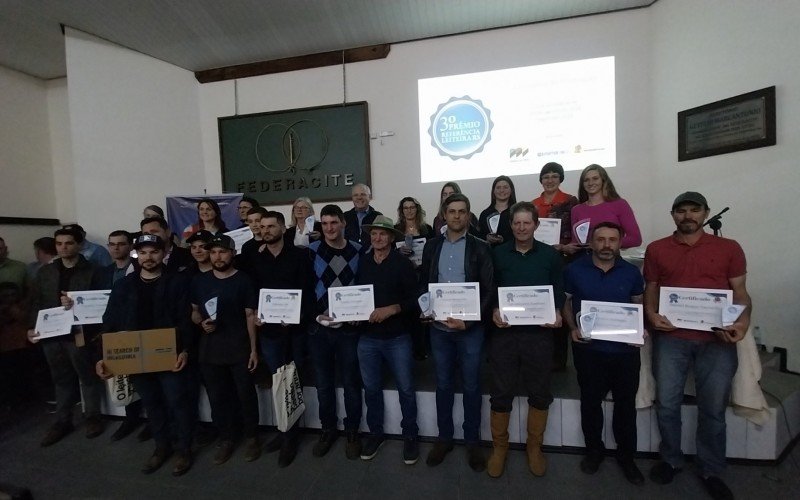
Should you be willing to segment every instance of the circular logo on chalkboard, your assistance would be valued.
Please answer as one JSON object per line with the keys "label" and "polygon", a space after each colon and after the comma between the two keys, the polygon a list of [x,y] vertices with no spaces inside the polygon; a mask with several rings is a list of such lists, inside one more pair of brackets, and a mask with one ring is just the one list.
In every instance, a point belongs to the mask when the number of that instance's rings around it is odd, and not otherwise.
{"label": "circular logo on chalkboard", "polygon": [[438,150],[442,156],[448,156],[453,159],[469,158],[483,150],[484,145],[491,140],[491,132],[493,125],[490,112],[480,100],[473,99],[468,96],[450,98],[447,102],[440,104],[437,110],[431,117],[431,122],[428,132],[431,138],[431,145]]}

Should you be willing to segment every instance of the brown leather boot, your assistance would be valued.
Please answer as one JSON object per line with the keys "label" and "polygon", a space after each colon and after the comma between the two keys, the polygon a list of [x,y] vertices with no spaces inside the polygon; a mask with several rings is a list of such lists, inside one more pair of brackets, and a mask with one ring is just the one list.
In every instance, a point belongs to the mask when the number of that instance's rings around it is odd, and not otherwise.
{"label": "brown leather boot", "polygon": [[493,450],[487,464],[487,472],[490,477],[497,478],[503,475],[509,444],[509,439],[508,426],[510,418],[510,413],[491,411],[490,424],[493,442]]}
{"label": "brown leather boot", "polygon": [[541,477],[545,475],[547,463],[545,455],[542,453],[541,448],[543,441],[543,435],[545,431],[547,422],[548,414],[548,410],[540,410],[533,407],[529,407],[527,426],[527,441],[526,446],[529,468],[533,475]]}

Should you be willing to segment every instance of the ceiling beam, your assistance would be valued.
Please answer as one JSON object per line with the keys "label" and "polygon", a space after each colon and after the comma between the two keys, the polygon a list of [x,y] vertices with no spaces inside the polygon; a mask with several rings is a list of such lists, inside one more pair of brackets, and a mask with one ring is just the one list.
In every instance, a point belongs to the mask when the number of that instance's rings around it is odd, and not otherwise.
{"label": "ceiling beam", "polygon": [[195,72],[196,79],[201,83],[209,83],[284,72],[338,65],[348,63],[382,59],[388,56],[390,49],[390,44],[375,45],[337,51],[333,51],[259,62],[217,68]]}

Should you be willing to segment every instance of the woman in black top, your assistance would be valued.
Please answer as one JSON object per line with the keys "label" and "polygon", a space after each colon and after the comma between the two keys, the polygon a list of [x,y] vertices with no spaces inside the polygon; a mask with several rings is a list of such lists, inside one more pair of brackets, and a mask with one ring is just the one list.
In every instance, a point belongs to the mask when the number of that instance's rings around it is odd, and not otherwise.
{"label": "woman in black top", "polygon": [[[478,235],[489,243],[494,246],[513,239],[509,215],[510,211],[510,207],[516,203],[516,195],[513,182],[508,176],[502,175],[494,180],[492,184],[491,199],[490,205],[480,214],[478,224]],[[499,222],[495,231],[490,227],[489,220],[495,213],[500,215]]]}

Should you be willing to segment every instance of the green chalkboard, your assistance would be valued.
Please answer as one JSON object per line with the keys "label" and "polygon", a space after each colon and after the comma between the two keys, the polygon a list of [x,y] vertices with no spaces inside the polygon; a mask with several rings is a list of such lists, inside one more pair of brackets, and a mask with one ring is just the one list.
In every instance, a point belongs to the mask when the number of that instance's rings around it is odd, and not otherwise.
{"label": "green chalkboard", "polygon": [[370,184],[370,169],[368,119],[368,107],[366,102],[352,103],[218,118],[223,192],[241,192],[266,206],[292,203],[297,197],[306,196],[315,202],[350,200],[351,185],[360,183]]}

